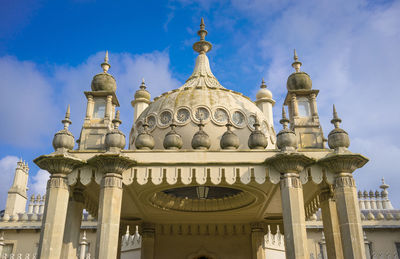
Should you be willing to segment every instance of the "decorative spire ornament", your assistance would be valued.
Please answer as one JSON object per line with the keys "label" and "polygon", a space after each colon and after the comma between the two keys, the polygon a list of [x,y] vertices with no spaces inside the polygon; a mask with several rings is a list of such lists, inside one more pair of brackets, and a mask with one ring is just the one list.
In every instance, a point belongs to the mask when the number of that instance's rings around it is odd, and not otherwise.
{"label": "decorative spire ornament", "polygon": [[346,151],[350,144],[348,133],[339,127],[342,121],[338,116],[335,106],[334,104],[333,107],[333,118],[331,121],[335,128],[329,133],[328,138],[328,144],[331,149],[335,149],[336,152],[339,152]]}
{"label": "decorative spire ornament", "polygon": [[53,146],[55,150],[55,151],[64,152],[67,150],[73,149],[75,142],[74,138],[72,134],[69,130],[69,125],[73,124],[72,123],[70,119],[70,105],[68,105],[65,117],[62,121],[63,126],[64,124],[64,129],[63,129],[59,131],[54,135],[53,142]]}
{"label": "decorative spire ornament", "polygon": [[198,125],[199,130],[195,133],[192,139],[191,144],[193,149],[202,150],[206,150],[210,148],[211,144],[211,142],[208,134],[203,130],[204,126],[203,121],[204,120],[200,119],[200,123]]}
{"label": "decorative spire ornament", "polygon": [[66,113],[64,121],[63,119],[62,122],[64,125],[64,129],[67,130],[68,130],[70,124],[71,125],[72,123],[70,119],[70,105],[68,104]]}
{"label": "decorative spire ornament", "polygon": [[294,62],[292,63],[292,67],[295,69],[296,73],[300,72],[300,68],[302,65],[303,64],[299,61],[298,60],[298,56],[295,48],[294,51]]}
{"label": "decorative spire ornament", "polygon": [[295,133],[291,130],[288,127],[289,120],[287,119],[286,114],[284,107],[283,105],[282,108],[282,118],[279,122],[283,125],[283,129],[277,134],[277,147],[283,151],[285,152],[288,151],[295,151],[297,147],[297,141]]}
{"label": "decorative spire ornament", "polygon": [[197,34],[200,36],[200,40],[199,41],[194,43],[193,45],[193,49],[197,52],[201,54],[202,54],[206,53],[212,49],[212,44],[209,42],[205,40],[205,36],[209,33],[205,29],[204,19],[202,18],[201,17],[200,29]]}
{"label": "decorative spire ornament", "polygon": [[142,83],[141,81],[140,89],[144,90],[148,87],[146,87],[144,78],[142,78]]}
{"label": "decorative spire ornament", "polygon": [[101,65],[102,68],[104,73],[107,73],[111,66],[108,62],[109,60],[108,54],[108,50],[107,49],[105,56],[104,61]]}

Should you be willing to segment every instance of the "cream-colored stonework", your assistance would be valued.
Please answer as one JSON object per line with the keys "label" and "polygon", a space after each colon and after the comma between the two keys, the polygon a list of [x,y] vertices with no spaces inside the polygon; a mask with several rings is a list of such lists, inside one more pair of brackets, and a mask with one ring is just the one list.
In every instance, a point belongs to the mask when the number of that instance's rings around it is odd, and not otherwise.
{"label": "cream-colored stonework", "polygon": [[281,122],[283,128],[277,135],[272,122],[274,100],[264,81],[254,101],[240,93],[225,89],[211,71],[207,53],[213,45],[204,39],[207,34],[203,19],[198,34],[201,39],[192,46],[198,54],[193,72],[184,85],[152,100],[143,80],[131,103],[135,110],[129,140],[119,129],[120,121],[116,79],[109,72],[108,53],[102,65],[103,72],[93,78],[90,92],[85,92],[87,99],[87,109],[77,148],[73,149],[76,140],[68,128],[71,123],[69,108],[63,121],[64,128],[56,133],[53,142],[55,152],[39,157],[33,161],[41,168],[49,172],[49,181],[44,200],[34,195],[25,211],[27,179],[28,171],[22,164],[18,164],[14,183],[9,192],[6,209],[0,227],[4,234],[4,241],[0,240],[0,247],[3,253],[20,253],[29,258],[77,258],[83,258],[200,259],[339,258],[370,258],[372,253],[382,251],[394,255],[400,227],[400,213],[392,207],[388,198],[387,185],[382,185],[382,194],[369,195],[357,194],[353,174],[369,160],[348,150],[350,140],[347,133],[339,127],[340,120],[335,109],[333,119],[334,128],[328,135],[328,149],[319,120],[316,97],[319,90],[312,89],[310,77],[299,69],[301,65],[295,52],[294,73],[288,78],[286,103],[289,113],[289,120],[284,107]]}

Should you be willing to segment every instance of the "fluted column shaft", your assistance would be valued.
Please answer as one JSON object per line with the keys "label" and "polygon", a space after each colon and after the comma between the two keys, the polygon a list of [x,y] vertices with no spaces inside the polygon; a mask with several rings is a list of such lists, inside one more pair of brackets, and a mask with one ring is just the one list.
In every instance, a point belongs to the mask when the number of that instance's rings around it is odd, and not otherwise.
{"label": "fluted column shaft", "polygon": [[115,173],[106,173],[102,180],[99,201],[98,222],[97,231],[96,254],[96,259],[112,259],[117,257],[119,232],[120,219],[122,199],[122,175]]}
{"label": "fluted column shaft", "polygon": [[281,178],[280,185],[283,215],[284,230],[286,257],[288,259],[303,259],[309,258],[307,243],[305,216],[303,193],[302,185],[300,181],[298,172],[288,172],[286,173],[281,173]]}
{"label": "fluted column shaft", "polygon": [[154,259],[155,239],[155,228],[154,224],[148,223],[144,223],[142,226],[142,238],[141,255],[141,259]]}
{"label": "fluted column shaft", "polygon": [[80,244],[80,231],[84,206],[83,189],[79,188],[80,187],[75,187],[72,195],[69,200],[68,207],[67,216],[65,225],[65,229],[63,241],[62,256],[61,258],[72,258],[76,257],[78,248]]}
{"label": "fluted column shaft", "polygon": [[252,253],[252,259],[265,259],[265,254],[263,246],[264,242],[264,230],[263,226],[259,223],[255,223],[251,224],[251,233]]}
{"label": "fluted column shaft", "polygon": [[343,254],[346,259],[356,259],[365,258],[364,239],[363,240],[362,226],[357,196],[357,191],[353,177],[351,173],[341,173],[337,175],[335,182],[335,196],[342,242],[342,243],[347,245],[343,245]]}
{"label": "fluted column shaft", "polygon": [[323,224],[323,229],[325,237],[326,243],[326,247],[328,259],[344,259],[343,255],[339,223],[336,205],[336,202],[333,197],[333,194],[329,188],[324,188],[320,195],[320,204],[322,216]]}
{"label": "fluted column shaft", "polygon": [[65,226],[69,195],[69,188],[67,182],[67,178],[65,174],[52,174],[47,184],[45,208],[42,223],[39,246],[39,253],[38,258],[45,259],[56,259],[61,258],[61,254],[63,242],[63,238]]}

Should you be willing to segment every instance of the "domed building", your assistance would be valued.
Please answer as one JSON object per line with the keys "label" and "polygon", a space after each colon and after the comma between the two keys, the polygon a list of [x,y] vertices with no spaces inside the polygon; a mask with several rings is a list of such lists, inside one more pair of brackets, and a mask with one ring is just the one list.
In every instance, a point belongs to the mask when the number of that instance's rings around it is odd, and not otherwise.
{"label": "domed building", "polygon": [[[120,121],[116,79],[109,73],[108,52],[102,65],[103,72],[94,76],[90,91],[84,92],[87,102],[85,119],[75,148],[75,138],[68,129],[71,122],[69,108],[63,121],[64,129],[55,134],[53,144],[55,152],[35,158],[35,164],[50,174],[46,195],[33,197],[25,211],[28,168],[22,161],[18,165],[0,227],[11,238],[21,233],[37,243],[37,258],[87,258],[106,259],[116,258],[153,259],[192,259],[345,258],[371,258],[374,243],[384,248],[388,244],[396,244],[400,227],[400,211],[393,208],[388,198],[387,185],[383,182],[381,186],[383,190],[369,193],[357,192],[353,172],[367,163],[368,159],[349,150],[350,139],[346,131],[340,128],[340,119],[334,107],[332,123],[334,127],[326,140],[320,125],[316,98],[318,90],[313,89],[310,76],[300,70],[301,64],[295,51],[293,67],[295,71],[287,79],[287,93],[282,110],[282,129],[275,131],[273,119],[273,96],[263,79],[255,100],[223,87],[211,71],[207,54],[213,45],[205,39],[207,32],[202,18],[198,33],[200,40],[194,43],[193,48],[198,53],[193,72],[182,86],[152,99],[143,80],[131,103],[134,109],[134,118],[129,137],[119,130]],[[0,256],[7,245],[13,243],[2,235],[0,239]],[[395,248],[391,245],[388,249],[392,254]],[[362,228],[369,234],[370,242]]]}

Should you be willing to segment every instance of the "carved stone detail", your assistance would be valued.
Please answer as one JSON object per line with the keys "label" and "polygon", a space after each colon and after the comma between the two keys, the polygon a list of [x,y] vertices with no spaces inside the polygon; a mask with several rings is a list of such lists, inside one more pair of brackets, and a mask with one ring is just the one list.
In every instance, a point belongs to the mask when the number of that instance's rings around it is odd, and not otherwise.
{"label": "carved stone detail", "polygon": [[98,168],[98,170],[106,174],[110,173],[121,174],[126,170],[132,167],[136,164],[136,162],[127,157],[123,156],[119,154],[101,154],[103,155],[99,155],[95,156],[88,160],[88,162]]}
{"label": "carved stone detail", "polygon": [[102,182],[102,187],[109,188],[122,188],[122,176],[119,174],[112,173],[108,173],[104,175]]}
{"label": "carved stone detail", "polygon": [[355,187],[355,182],[353,176],[349,173],[350,174],[346,174],[342,173],[337,176],[335,183],[336,188],[349,187]]}
{"label": "carved stone detail", "polygon": [[266,160],[266,162],[271,164],[272,165],[281,173],[287,173],[291,172],[293,173],[297,173],[301,172],[304,168],[304,167],[309,165],[313,163],[315,160],[304,155],[297,153],[280,153]]}
{"label": "carved stone detail", "polygon": [[355,170],[362,167],[363,166],[368,162],[367,158],[361,155],[357,154],[334,154],[320,160],[319,159],[319,163],[320,163],[330,171],[334,173],[351,173]]}
{"label": "carved stone detail", "polygon": [[83,164],[83,163],[84,162],[77,158],[63,154],[59,155],[44,155],[37,158],[34,161],[41,169],[46,170],[51,174],[61,174],[66,175],[70,173],[77,167]]}
{"label": "carved stone detail", "polygon": [[286,174],[281,174],[281,178],[280,185],[281,183],[281,188],[287,187],[292,188],[302,188],[302,183],[301,183],[299,175],[295,173],[284,173]]}
{"label": "carved stone detail", "polygon": [[57,174],[53,174],[55,175],[51,175],[49,180],[48,183],[48,187],[51,188],[57,188],[68,189],[68,178],[63,175]]}

